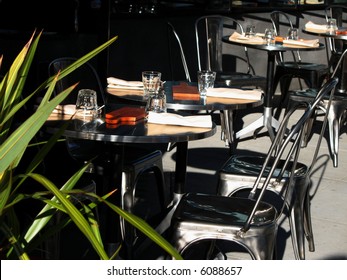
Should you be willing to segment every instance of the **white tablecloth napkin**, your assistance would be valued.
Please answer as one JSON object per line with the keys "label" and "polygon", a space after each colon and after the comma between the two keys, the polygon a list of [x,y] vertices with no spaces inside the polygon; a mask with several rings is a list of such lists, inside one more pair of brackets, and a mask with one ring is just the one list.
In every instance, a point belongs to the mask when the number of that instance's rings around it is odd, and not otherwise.
{"label": "white tablecloth napkin", "polygon": [[177,114],[169,113],[161,113],[149,112],[148,115],[148,120],[147,118],[148,123],[162,124],[169,125],[189,126],[194,127],[202,127],[211,128],[212,126],[212,120],[210,115],[206,115],[186,116],[182,116]]}
{"label": "white tablecloth napkin", "polygon": [[74,104],[68,104],[64,105],[60,105],[56,106],[52,113],[60,114],[65,115],[73,115],[76,111],[76,105]]}
{"label": "white tablecloth napkin", "polygon": [[311,21],[308,21],[305,25],[305,29],[309,31],[309,30],[316,31],[327,32],[327,29],[326,24],[316,24]]}
{"label": "white tablecloth napkin", "polygon": [[210,97],[231,98],[241,99],[254,100],[261,100],[263,92],[262,90],[258,89],[245,89],[229,88],[225,88],[219,87],[221,88],[211,88],[207,89],[206,96]]}
{"label": "white tablecloth napkin", "polygon": [[237,33],[239,32],[234,32],[229,38],[230,41],[234,41],[241,42],[249,44],[264,44],[265,42],[263,38],[259,36],[255,36],[247,37],[243,34]]}
{"label": "white tablecloth napkin", "polygon": [[319,45],[319,39],[315,39],[309,40],[301,39],[297,40],[285,39],[284,41],[283,39],[283,44],[299,46],[310,47],[318,47]]}
{"label": "white tablecloth napkin", "polygon": [[113,77],[108,77],[107,79],[108,87],[111,88],[143,88],[143,83],[140,81],[128,81],[121,79]]}

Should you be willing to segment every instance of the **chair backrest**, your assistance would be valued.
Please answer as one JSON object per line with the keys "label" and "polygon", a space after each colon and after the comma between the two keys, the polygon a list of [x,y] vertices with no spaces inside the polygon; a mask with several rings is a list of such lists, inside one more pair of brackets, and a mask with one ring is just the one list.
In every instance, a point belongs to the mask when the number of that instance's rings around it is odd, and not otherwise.
{"label": "chair backrest", "polygon": [[[62,79],[58,81],[55,88],[56,92],[60,92],[70,86],[78,82],[79,83],[76,89],[64,100],[62,104],[76,104],[77,93],[79,89],[86,88],[94,89],[97,93],[98,104],[101,106],[106,103],[105,97],[105,93],[99,76],[97,72],[93,66],[88,62],[87,62]],[[70,65],[78,59],[73,57],[61,57],[55,59],[51,61],[48,67],[48,76],[56,75],[60,71]]]}
{"label": "chair backrest", "polygon": [[[198,18],[195,22],[195,30],[198,64],[199,70],[210,70],[218,72],[223,72],[223,46],[222,37],[225,35],[231,35],[235,31],[242,34],[244,33],[242,25],[236,20],[227,16],[215,15],[206,15]],[[247,48],[244,48],[244,57],[236,56],[232,56],[236,59],[240,59],[246,63],[247,73],[254,72],[249,60]]]}
{"label": "chair backrest", "polygon": [[[189,71],[186,60],[186,57],[183,48],[180,38],[175,29],[173,25],[169,22],[168,21],[169,36],[167,37],[171,38],[170,33],[172,34],[179,48],[180,55],[182,64],[185,74],[186,80],[187,82],[191,82],[191,79]],[[171,41],[169,41],[169,47],[170,57],[172,57],[172,49]],[[173,69],[172,72],[174,72]]]}
{"label": "chair backrest", "polygon": [[[273,28],[278,36],[287,37],[289,27],[290,28],[294,28],[295,26],[291,18],[291,16],[284,12],[280,11],[274,11],[270,13],[270,17],[272,24]],[[296,62],[300,62],[301,60],[300,51],[295,51],[297,52],[291,52],[294,60]],[[278,58],[280,62],[284,62],[284,56],[280,51],[278,55],[277,59]]]}
{"label": "chair backrest", "polygon": [[[249,229],[258,206],[269,184],[280,184],[284,175],[288,176],[288,170],[290,170],[289,175],[286,181],[286,185],[284,197],[291,197],[293,190],[293,181],[302,143],[303,132],[305,125],[309,120],[320,103],[325,96],[333,91],[338,82],[338,78],[335,77],[330,79],[322,86],[314,100],[310,103],[298,103],[289,110],[286,113],[281,123],[275,138],[272,142],[261,170],[257,178],[249,195],[249,198],[255,199],[255,204],[252,212],[244,226],[240,231],[241,235]],[[297,122],[291,125],[292,118],[293,116],[297,117],[297,113],[301,108],[306,108],[304,111],[300,110],[302,113]],[[275,170],[282,170],[275,176],[274,175]],[[280,161],[284,159],[285,163],[280,165]],[[321,135],[324,131],[325,125],[323,126]],[[275,181],[271,182],[274,177],[276,177]]]}

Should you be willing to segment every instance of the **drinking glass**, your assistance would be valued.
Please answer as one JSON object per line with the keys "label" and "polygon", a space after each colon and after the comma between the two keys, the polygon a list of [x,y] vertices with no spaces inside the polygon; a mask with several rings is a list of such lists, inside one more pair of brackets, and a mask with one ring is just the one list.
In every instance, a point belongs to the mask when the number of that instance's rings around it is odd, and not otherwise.
{"label": "drinking glass", "polygon": [[288,34],[287,39],[294,40],[298,40],[299,38],[298,33],[299,35],[299,31],[298,28],[289,28],[288,30]]}
{"label": "drinking glass", "polygon": [[253,25],[247,25],[246,28],[245,37],[251,37],[255,36],[256,32],[255,34],[255,26]]}
{"label": "drinking glass", "polygon": [[265,31],[265,35],[264,38],[266,42],[267,45],[273,45],[275,44],[275,40],[276,34],[275,30],[267,28]]}
{"label": "drinking glass", "polygon": [[166,100],[166,96],[164,90],[157,92],[159,93],[149,95],[148,98],[145,110],[148,115],[149,110],[150,111],[157,113],[163,113],[167,112]]}
{"label": "drinking glass", "polygon": [[216,72],[208,70],[201,70],[203,71],[198,71],[198,75],[197,73],[198,79],[198,90],[201,96],[206,96],[207,89],[212,87],[213,89],[216,76]]}
{"label": "drinking glass", "polygon": [[327,32],[330,34],[336,34],[336,32],[338,29],[337,25],[336,20],[335,18],[329,18],[327,24],[326,29],[327,27]]}
{"label": "drinking glass", "polygon": [[89,89],[80,89],[78,93],[76,104],[76,116],[92,118],[97,117],[98,113],[97,94],[95,90]]}
{"label": "drinking glass", "polygon": [[155,71],[143,71],[142,74],[142,78],[144,90],[144,97],[147,98],[151,95],[159,92],[161,85],[161,72]]}

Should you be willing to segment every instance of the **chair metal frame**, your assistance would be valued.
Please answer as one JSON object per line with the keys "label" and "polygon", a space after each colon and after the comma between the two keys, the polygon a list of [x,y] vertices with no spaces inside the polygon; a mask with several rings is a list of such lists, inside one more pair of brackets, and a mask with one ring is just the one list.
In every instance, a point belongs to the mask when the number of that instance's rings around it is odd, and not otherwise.
{"label": "chair metal frame", "polygon": [[[93,83],[97,92],[98,102],[99,105],[106,105],[106,95],[100,78],[95,68],[90,62],[86,62],[81,66],[79,70],[74,70],[77,72],[72,74],[74,75],[78,72],[79,73],[85,69],[92,75],[94,79]],[[60,57],[55,59],[50,62],[48,68],[48,72],[49,76],[56,74],[62,69],[69,65],[78,60],[77,58],[73,57]],[[80,82],[81,81],[71,80],[71,76],[67,76],[57,82],[56,87],[59,91],[68,87],[72,85],[72,83]]]}
{"label": "chair metal frame", "polygon": [[[294,254],[297,259],[305,259],[305,244],[304,239],[306,235],[308,242],[310,252],[315,250],[310,211],[309,189],[311,184],[310,174],[319,149],[321,140],[319,140],[310,166],[299,161],[294,170],[293,185],[293,192],[291,196],[285,197],[283,191],[283,185],[270,186],[268,190],[276,194],[284,201],[287,208]],[[248,155],[236,153],[230,157],[219,171],[218,194],[225,196],[234,196],[245,189],[249,189],[252,182],[254,182],[266,156],[258,155]],[[330,84],[321,90],[330,91],[337,85],[337,79],[334,79]],[[321,131],[320,138],[322,138],[325,129],[326,119]],[[303,130],[303,137],[305,137],[305,132],[306,126],[311,120],[308,119]],[[285,161],[281,160],[280,167],[285,164]],[[316,107],[320,106],[319,102]],[[279,169],[275,171],[279,173]],[[285,177],[289,175],[289,171]],[[308,101],[315,101],[313,99]]]}
{"label": "chair metal frame", "polygon": [[[327,100],[323,100],[318,108],[326,114],[328,119],[329,133],[329,145],[334,167],[338,167],[338,156],[339,144],[340,128],[343,121],[346,116],[347,104],[347,98],[346,93],[339,94],[337,88],[333,98],[330,102]],[[296,91],[290,92],[289,97],[288,107],[292,106],[291,104],[304,101],[308,102],[314,98],[312,94],[315,95],[315,89],[308,89],[303,91]],[[336,64],[334,62],[334,70],[331,75],[331,77],[339,76],[338,75],[341,71],[342,63],[345,63],[346,57],[347,49],[342,53],[341,53],[338,60]],[[303,145],[306,146],[310,136],[312,124],[314,121],[315,114],[312,119],[305,132],[305,135]],[[307,94],[308,90],[311,94]],[[326,110],[330,107],[330,110]]]}
{"label": "chair metal frame", "polygon": [[[192,246],[204,241],[208,241],[225,240],[239,244],[248,252],[253,259],[272,259],[275,254],[275,246],[279,219],[284,209],[286,203],[277,211],[275,206],[265,202],[263,198],[266,191],[269,187],[276,188],[281,184],[285,202],[292,197],[294,190],[294,179],[301,147],[304,126],[311,116],[321,99],[336,86],[337,79],[332,79],[323,86],[316,98],[311,104],[304,103],[298,104],[290,109],[283,118],[275,138],[270,147],[260,171],[249,191],[248,197],[227,197],[219,195],[212,195],[187,193],[180,200],[172,219],[172,243],[182,255]],[[290,126],[290,120],[293,114],[303,107],[307,108],[294,126]],[[289,125],[291,129],[288,133]]]}
{"label": "chair metal frame", "polygon": [[[185,74],[186,80],[187,82],[191,82],[191,79],[188,67],[186,60],[186,57],[184,51],[183,46],[181,42],[180,38],[173,25],[171,22],[167,22],[168,26],[170,30],[174,36],[179,47],[182,64]],[[171,46],[169,46],[169,47],[171,51]]]}

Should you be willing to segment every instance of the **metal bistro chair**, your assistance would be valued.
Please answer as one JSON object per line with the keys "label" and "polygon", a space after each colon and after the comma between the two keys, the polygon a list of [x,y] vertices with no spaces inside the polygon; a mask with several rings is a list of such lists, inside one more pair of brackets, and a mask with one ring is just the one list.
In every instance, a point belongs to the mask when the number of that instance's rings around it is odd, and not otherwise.
{"label": "metal bistro chair", "polygon": [[[303,89],[302,80],[311,88],[319,89],[323,82],[329,76],[329,69],[328,64],[320,64],[312,62],[303,62],[299,51],[290,52],[292,59],[287,58],[283,53],[279,52],[278,54],[274,80],[274,89],[275,91],[279,83],[281,93],[280,102],[274,116],[279,119],[282,109],[286,108],[288,99],[288,91],[293,78],[297,78],[301,89]],[[272,24],[278,36],[282,34],[285,38],[288,32],[288,28],[293,28],[294,25],[289,15],[281,11],[273,11],[270,15]]]}
{"label": "metal bistro chair", "polygon": [[[185,80],[188,82],[191,82],[191,79],[188,67],[186,60],[186,58],[181,41],[181,40],[174,27],[172,23],[168,22],[167,23],[168,27],[169,47],[170,58],[174,59],[173,57],[174,49],[172,45],[172,39],[175,41],[179,48],[179,52],[183,69],[184,71],[185,76]],[[174,62],[172,60],[171,62],[171,67],[173,68],[173,66]],[[174,71],[172,68],[172,74]],[[171,38],[172,36],[175,38]],[[171,79],[174,80],[176,79]]]}
{"label": "metal bistro chair", "polygon": [[[329,127],[329,141],[330,151],[332,158],[334,167],[338,167],[338,156],[339,144],[340,128],[343,122],[346,117],[347,103],[347,97],[346,92],[339,92],[339,84],[336,88],[333,98],[331,102],[331,107],[329,111],[327,110],[329,103],[326,99],[321,103],[319,109],[327,114]],[[316,89],[309,88],[305,90],[299,91],[291,91],[289,94],[289,98],[288,107],[292,106],[293,103],[305,101],[308,102],[313,99],[316,94]],[[343,53],[339,54],[339,59],[335,65],[336,56],[335,52],[333,60],[333,71],[330,77],[340,76],[344,74],[346,56],[347,48]],[[311,134],[311,130],[315,115],[314,115],[311,121],[306,129],[304,139],[303,146],[306,146]]]}
{"label": "metal bistro chair", "polygon": [[[229,35],[236,31],[244,34],[242,25],[236,20],[229,17],[218,15],[209,15],[198,18],[195,22],[195,30],[198,65],[198,70],[211,70],[216,72],[216,86],[243,88],[241,87],[253,87],[266,89],[266,78],[261,76],[257,76],[250,62],[248,54],[248,50],[245,46],[243,54],[237,55],[227,54],[223,49],[223,44],[222,39],[223,35]],[[222,132],[221,139],[225,141],[225,144],[231,148],[235,140],[233,134],[233,112],[230,110],[220,112]],[[236,68],[243,68],[242,71],[237,71]]]}
{"label": "metal bistro chair", "polygon": [[[247,197],[212,195],[193,193],[187,193],[181,199],[173,215],[171,226],[172,237],[171,242],[183,257],[196,245],[210,241],[213,247],[219,240],[228,241],[239,245],[245,249],[253,259],[272,259],[275,255],[275,249],[278,225],[278,221],[284,209],[284,205],[277,210],[275,206],[264,201],[264,193],[270,188],[277,188],[282,187],[282,193],[285,202],[293,196],[294,188],[295,171],[298,167],[297,163],[301,146],[304,125],[309,119],[323,96],[332,90],[338,81],[333,79],[323,87],[312,104],[298,104],[285,114],[277,134],[269,149],[259,173],[255,178],[254,183],[247,191]],[[297,122],[291,127],[293,113],[298,113],[303,106],[306,108]],[[208,254],[205,258],[211,258]]]}
{"label": "metal bistro chair", "polygon": [[[288,216],[290,225],[292,242],[295,256],[298,259],[305,259],[305,251],[304,242],[305,234],[308,241],[310,251],[315,251],[314,244],[313,233],[310,214],[309,188],[311,184],[310,174],[316,159],[325,128],[325,119],[321,132],[312,161],[311,166],[301,162],[296,162],[296,167],[292,169],[290,164],[285,178],[289,176],[291,171],[295,173],[291,183],[293,184],[293,191],[291,195],[285,195],[285,185],[270,184],[268,188],[271,192],[275,193],[280,199],[284,201],[288,211]],[[262,167],[263,163],[266,159],[264,155],[249,155],[236,153],[228,159],[219,172],[219,177],[218,194],[225,196],[235,196],[239,193],[249,188],[256,179]],[[323,97],[333,90],[338,82],[336,77],[325,84],[320,90],[316,98],[309,101],[314,103],[318,108]],[[305,128],[314,113],[315,108],[311,108],[312,112],[305,123],[303,130],[303,138],[305,135]],[[286,165],[285,160],[280,160],[279,164],[275,173],[276,175],[282,167]],[[296,102],[289,112],[300,104],[309,102]],[[271,179],[275,182],[275,178]]]}
{"label": "metal bistro chair", "polygon": [[[143,174],[150,173],[154,175],[159,198],[158,199],[162,211],[165,209],[169,200],[167,196],[168,192],[166,188],[162,159],[162,152],[159,150],[152,150],[148,149],[144,146],[140,147],[134,145],[130,145],[125,147],[126,160],[125,160],[122,172],[121,201],[121,205],[127,212],[134,212],[137,199],[137,184]],[[103,170],[108,163],[106,147],[102,142],[79,140],[67,138],[66,141],[68,152],[72,158],[82,163],[90,160],[96,157],[96,162],[100,163],[100,166],[92,166],[89,172],[103,174]],[[79,81],[79,89],[88,87],[96,90],[98,94],[98,102],[101,101],[99,105],[105,104],[105,94],[99,77],[94,67],[90,64],[86,63],[69,75],[57,82],[56,89],[60,91],[73,84]],[[133,253],[132,248],[137,240],[138,233],[131,225],[120,219],[121,234],[127,249],[127,257],[131,258]],[[49,64],[49,75],[54,75],[78,59],[71,57],[62,57],[54,60]],[[76,95],[71,94],[69,101],[64,100],[64,104],[71,103],[76,104]]]}

